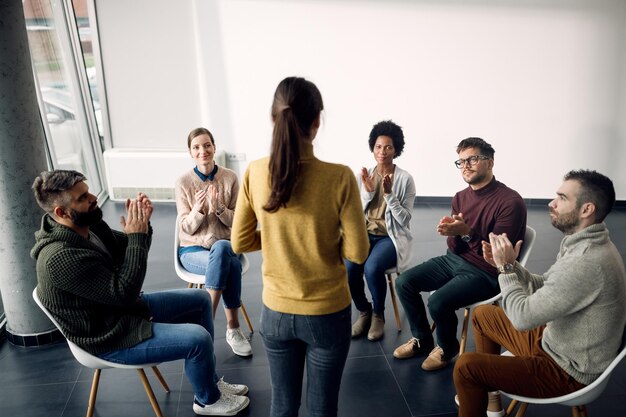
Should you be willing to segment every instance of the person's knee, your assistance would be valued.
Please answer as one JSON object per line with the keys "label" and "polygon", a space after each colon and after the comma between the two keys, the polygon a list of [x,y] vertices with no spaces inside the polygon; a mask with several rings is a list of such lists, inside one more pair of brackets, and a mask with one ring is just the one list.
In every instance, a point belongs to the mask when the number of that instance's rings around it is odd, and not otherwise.
{"label": "person's knee", "polygon": [[455,385],[469,379],[473,369],[477,366],[477,356],[475,352],[466,352],[459,356],[456,360],[453,372],[453,377]]}
{"label": "person's knee", "polygon": [[368,259],[364,266],[364,273],[366,277],[384,277],[386,269],[377,261]]}
{"label": "person's knee", "polygon": [[209,332],[203,327],[199,325],[189,325],[189,328],[184,337],[191,350],[191,355],[213,354],[213,340]]}

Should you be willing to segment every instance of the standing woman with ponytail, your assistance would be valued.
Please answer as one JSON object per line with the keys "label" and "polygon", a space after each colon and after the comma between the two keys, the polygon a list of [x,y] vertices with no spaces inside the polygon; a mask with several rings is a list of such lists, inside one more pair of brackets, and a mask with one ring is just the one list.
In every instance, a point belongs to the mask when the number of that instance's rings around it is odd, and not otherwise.
{"label": "standing woman with ponytail", "polygon": [[314,84],[302,78],[290,77],[281,81],[276,90],[272,107],[273,137],[270,157],[251,162],[246,172],[238,198],[231,238],[233,249],[238,253],[263,250],[263,308],[261,316],[261,332],[268,356],[272,387],[271,416],[297,416],[300,403],[304,365],[307,371],[307,408],[309,417],[336,416],[340,382],[351,339],[351,302],[344,259],[361,264],[368,256],[369,245],[358,187],[352,171],[346,166],[323,162],[314,157],[312,143],[319,127],[323,104],[320,92]]}

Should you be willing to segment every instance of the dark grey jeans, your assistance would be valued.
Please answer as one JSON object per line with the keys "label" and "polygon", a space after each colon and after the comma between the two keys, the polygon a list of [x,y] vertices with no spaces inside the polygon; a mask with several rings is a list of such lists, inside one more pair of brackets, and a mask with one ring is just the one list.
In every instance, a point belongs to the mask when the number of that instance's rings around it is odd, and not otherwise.
{"label": "dark grey jeans", "polygon": [[456,314],[456,310],[480,301],[491,298],[500,292],[497,278],[471,264],[449,250],[446,255],[433,258],[402,273],[396,280],[396,290],[407,316],[413,336],[425,342],[433,341],[427,316],[421,293],[437,290],[428,299],[428,307],[431,317],[436,324],[436,332],[438,345],[442,348],[447,359],[451,358],[457,354],[459,349],[459,343],[457,339],[457,330],[458,322]]}
{"label": "dark grey jeans", "polygon": [[270,371],[272,391],[270,417],[297,417],[301,400],[304,366],[307,372],[307,391],[306,402],[309,417],[337,417],[338,397],[341,379],[351,340],[351,310],[350,306],[335,313],[324,315],[301,315],[281,313],[263,306],[261,317],[261,327],[260,332],[266,348]]}

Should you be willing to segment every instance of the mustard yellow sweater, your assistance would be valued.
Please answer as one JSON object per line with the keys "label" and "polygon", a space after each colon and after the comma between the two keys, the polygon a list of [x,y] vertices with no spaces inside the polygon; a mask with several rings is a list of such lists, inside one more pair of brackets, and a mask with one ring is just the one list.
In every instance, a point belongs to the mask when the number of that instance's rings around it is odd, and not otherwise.
{"label": "mustard yellow sweater", "polygon": [[262,249],[263,303],[272,310],[290,314],[317,315],[334,313],[349,306],[351,301],[343,258],[356,263],[364,263],[369,253],[369,244],[358,187],[353,172],[346,166],[323,162],[314,157],[312,143],[306,143],[301,160],[301,174],[287,206],[272,214],[262,209],[270,196],[268,158],[254,161],[247,168],[238,197],[231,235],[231,240],[235,253],[249,252]]}

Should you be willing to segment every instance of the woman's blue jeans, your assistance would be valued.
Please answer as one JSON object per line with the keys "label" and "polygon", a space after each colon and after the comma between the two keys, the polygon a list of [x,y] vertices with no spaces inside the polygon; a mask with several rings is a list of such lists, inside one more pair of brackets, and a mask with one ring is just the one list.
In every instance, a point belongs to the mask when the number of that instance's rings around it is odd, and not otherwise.
{"label": "woman's blue jeans", "polygon": [[210,249],[200,249],[197,251],[183,253],[179,255],[181,263],[186,270],[196,274],[205,275],[205,289],[222,290],[222,297],[225,307],[229,309],[239,308],[241,304],[241,289],[242,267],[241,262],[238,255],[233,252],[230,240],[219,240],[212,245]]}
{"label": "woman's blue jeans", "polygon": [[351,308],[347,307],[338,312],[325,315],[301,315],[281,313],[263,306],[261,317],[261,334],[266,348],[270,371],[272,391],[270,417],[297,417],[301,399],[304,369],[306,364],[307,378],[307,389],[306,402],[309,417],[322,417],[337,416],[338,398],[341,379],[351,340]]}
{"label": "woman's blue jeans", "polygon": [[436,290],[428,299],[428,308],[431,316],[436,325],[437,342],[448,359],[456,355],[459,349],[459,343],[457,339],[457,332],[458,320],[456,314],[456,310],[480,301],[488,299],[496,295],[500,291],[497,278],[466,261],[449,250],[446,255],[433,258],[400,274],[395,282],[396,290],[405,312],[410,325],[412,335],[426,343],[433,340],[421,293]]}
{"label": "woman's blue jeans", "polygon": [[358,264],[345,260],[347,270],[349,286],[353,301],[357,309],[364,312],[372,309],[365,293],[363,274],[373,299],[373,311],[381,316],[384,314],[386,293],[387,293],[387,283],[385,275],[386,270],[396,266],[397,262],[397,256],[395,247],[391,239],[387,236],[377,236],[369,234],[370,252],[368,257],[364,264]]}
{"label": "woman's blue jeans", "polygon": [[181,289],[142,294],[142,299],[148,303],[152,317],[152,336],[134,346],[97,355],[101,358],[111,362],[126,364],[157,363],[185,359],[185,373],[191,384],[197,399],[204,404],[212,404],[221,397],[216,384],[218,379],[215,370],[215,359],[213,346],[214,333],[211,298],[205,290]]}

